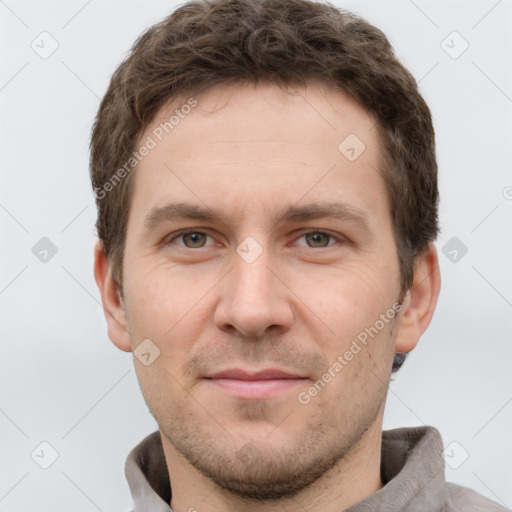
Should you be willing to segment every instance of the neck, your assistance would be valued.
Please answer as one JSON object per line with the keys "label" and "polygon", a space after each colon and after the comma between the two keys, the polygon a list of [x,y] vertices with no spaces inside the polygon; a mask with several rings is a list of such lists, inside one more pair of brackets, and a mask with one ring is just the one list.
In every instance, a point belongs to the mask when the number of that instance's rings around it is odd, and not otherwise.
{"label": "neck", "polygon": [[177,452],[165,436],[161,433],[163,446],[170,477],[172,493],[171,507],[174,512],[235,512],[241,510],[245,512],[280,512],[293,509],[306,510],[310,512],[338,512],[349,508],[383,487],[380,473],[382,424],[381,414],[356,445],[333,467],[311,485],[293,497],[270,502],[247,500],[225,491],[193,467],[181,454]]}

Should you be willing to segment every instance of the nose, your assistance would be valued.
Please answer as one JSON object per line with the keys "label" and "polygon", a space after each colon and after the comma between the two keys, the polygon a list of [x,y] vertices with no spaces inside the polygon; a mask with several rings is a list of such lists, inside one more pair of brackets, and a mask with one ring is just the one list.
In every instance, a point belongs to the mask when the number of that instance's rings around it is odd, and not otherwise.
{"label": "nose", "polygon": [[260,338],[269,334],[270,330],[274,334],[286,332],[292,326],[293,320],[292,292],[286,284],[286,276],[281,275],[269,257],[269,251],[265,249],[255,261],[248,262],[236,252],[233,258],[233,267],[222,282],[220,292],[221,296],[214,315],[214,320],[217,327],[232,334],[237,332],[245,337],[255,337]]}

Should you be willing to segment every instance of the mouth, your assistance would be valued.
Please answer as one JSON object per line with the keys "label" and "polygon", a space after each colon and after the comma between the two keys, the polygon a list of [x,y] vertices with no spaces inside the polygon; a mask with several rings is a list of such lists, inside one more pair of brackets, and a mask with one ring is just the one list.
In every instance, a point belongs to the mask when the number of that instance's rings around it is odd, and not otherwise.
{"label": "mouth", "polygon": [[251,371],[239,369],[229,369],[203,377],[205,381],[217,390],[227,393],[235,398],[244,399],[267,399],[294,389],[308,381],[307,377],[290,372],[278,369],[265,369],[258,371]]}

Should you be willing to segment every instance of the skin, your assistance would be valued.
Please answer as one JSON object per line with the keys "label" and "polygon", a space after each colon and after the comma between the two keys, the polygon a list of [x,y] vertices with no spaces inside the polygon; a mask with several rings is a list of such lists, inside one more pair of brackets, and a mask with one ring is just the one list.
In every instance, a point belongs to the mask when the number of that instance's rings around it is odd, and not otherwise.
{"label": "skin", "polygon": [[[157,346],[161,354],[148,366],[133,358],[143,395],[159,426],[172,486],[172,509],[181,512],[194,508],[202,512],[221,511],[344,510],[381,488],[380,459],[382,420],[393,356],[413,349],[432,318],[440,288],[440,276],[435,245],[416,260],[413,286],[406,295],[401,310],[305,405],[298,400],[299,393],[306,391],[349,349],[353,340],[395,304],[400,297],[398,261],[386,189],[378,170],[380,150],[375,120],[346,95],[317,83],[288,93],[272,85],[241,85],[213,89],[197,98],[198,104],[137,166],[128,223],[123,276],[124,298],[120,298],[111,276],[111,268],[99,242],[95,249],[95,276],[102,297],[110,340],[121,350],[132,351],[146,338]],[[236,397],[203,377],[227,368],[263,369],[268,367],[285,369],[303,377],[271,397]],[[366,213],[369,231],[343,219],[328,218],[278,222],[271,214],[284,206],[323,202],[345,201]],[[221,221],[187,220],[168,221],[148,232],[143,219],[152,208],[175,200],[223,210]],[[356,160],[350,162],[337,147],[351,132],[364,142],[366,148]],[[262,253],[249,264],[236,250],[247,237],[254,237]],[[141,141],[177,107],[175,103],[161,113],[141,137]],[[184,228],[200,231],[192,238],[172,237]],[[333,237],[313,234],[320,228]]]}

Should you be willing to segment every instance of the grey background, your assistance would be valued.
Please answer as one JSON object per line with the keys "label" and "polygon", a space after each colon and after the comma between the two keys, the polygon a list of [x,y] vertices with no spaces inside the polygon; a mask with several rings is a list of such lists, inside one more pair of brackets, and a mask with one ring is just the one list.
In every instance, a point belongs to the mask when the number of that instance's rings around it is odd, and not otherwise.
{"label": "grey background", "polygon": [[[0,247],[0,511],[124,511],[132,504],[122,468],[128,451],[156,426],[142,399],[134,373],[132,355],[118,351],[109,340],[92,269],[95,210],[88,174],[88,145],[92,121],[112,73],[141,31],[174,10],[176,1],[30,1],[0,0],[0,112],[1,118]],[[440,299],[432,324],[391,385],[383,428],[429,424],[440,429],[448,453],[447,479],[473,488],[508,507],[512,506],[512,416],[511,355],[512,309],[511,262],[512,179],[510,146],[512,129],[511,0],[453,1],[404,0],[387,2],[371,1],[334,2],[366,17],[387,34],[401,59],[416,77],[434,116],[440,173],[442,232],[438,242],[443,283]],[[58,251],[43,263],[35,254],[42,237],[49,238]],[[30,45],[39,46],[39,52],[51,50],[52,38],[59,44],[54,54],[44,59]],[[44,440],[58,452],[58,458],[47,470],[40,467],[51,462],[52,452]],[[448,253],[457,248],[457,261]],[[460,242],[468,248],[462,257]]]}

